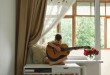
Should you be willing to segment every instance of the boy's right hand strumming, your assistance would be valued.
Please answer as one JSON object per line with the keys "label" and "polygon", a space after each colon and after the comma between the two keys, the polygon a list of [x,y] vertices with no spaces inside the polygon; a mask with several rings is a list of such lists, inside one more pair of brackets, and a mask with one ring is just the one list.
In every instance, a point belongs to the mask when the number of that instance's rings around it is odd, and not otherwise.
{"label": "boy's right hand strumming", "polygon": [[56,50],[59,51],[61,51],[61,48],[57,46],[56,45]]}
{"label": "boy's right hand strumming", "polygon": [[60,47],[57,46],[50,42],[48,42],[48,45],[54,48],[58,51],[61,51]]}

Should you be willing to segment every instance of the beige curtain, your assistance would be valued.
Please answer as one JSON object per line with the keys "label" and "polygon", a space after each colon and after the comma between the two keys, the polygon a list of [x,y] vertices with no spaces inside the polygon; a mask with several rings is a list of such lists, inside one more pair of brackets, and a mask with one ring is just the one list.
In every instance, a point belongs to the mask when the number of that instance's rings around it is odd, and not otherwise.
{"label": "beige curtain", "polygon": [[17,19],[16,17],[16,57],[15,61],[16,59],[15,66],[15,75],[23,75],[23,68],[26,62],[27,55],[28,51],[28,47],[31,46],[36,43],[39,39],[41,35],[43,27],[45,14],[46,10],[47,2],[47,0],[16,0],[17,9],[16,13],[17,11],[16,15]]}

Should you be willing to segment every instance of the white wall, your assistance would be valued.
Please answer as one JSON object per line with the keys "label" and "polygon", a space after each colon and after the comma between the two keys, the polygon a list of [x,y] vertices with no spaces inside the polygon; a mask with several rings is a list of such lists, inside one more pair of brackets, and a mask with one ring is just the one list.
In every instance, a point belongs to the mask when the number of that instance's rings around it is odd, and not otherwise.
{"label": "white wall", "polygon": [[101,58],[103,61],[103,63],[101,65],[101,75],[110,75],[110,50],[102,50],[101,53]]}
{"label": "white wall", "polygon": [[14,75],[14,71],[15,69],[14,70],[15,60],[15,7],[16,9],[15,2],[17,0],[0,0],[0,75]]}

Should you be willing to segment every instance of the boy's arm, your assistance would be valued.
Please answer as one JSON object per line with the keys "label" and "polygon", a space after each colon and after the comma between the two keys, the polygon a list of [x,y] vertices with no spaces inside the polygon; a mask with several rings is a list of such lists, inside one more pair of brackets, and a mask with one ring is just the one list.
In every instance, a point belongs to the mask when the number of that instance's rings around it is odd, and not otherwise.
{"label": "boy's arm", "polygon": [[61,51],[60,47],[57,46],[50,42],[48,42],[48,45],[54,48],[58,51]]}

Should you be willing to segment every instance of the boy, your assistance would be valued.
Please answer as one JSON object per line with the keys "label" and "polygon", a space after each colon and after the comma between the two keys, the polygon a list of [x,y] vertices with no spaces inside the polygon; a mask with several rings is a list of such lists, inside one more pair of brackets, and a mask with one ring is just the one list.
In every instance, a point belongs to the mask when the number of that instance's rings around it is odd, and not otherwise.
{"label": "boy", "polygon": [[[62,43],[61,44],[62,36],[60,34],[56,34],[55,37],[54,41],[48,42],[48,45],[53,48],[58,52],[62,51],[61,50],[61,48],[59,47]],[[64,64],[64,62],[67,58],[67,55],[61,55],[58,59],[54,59],[54,60],[49,57],[47,53],[47,57],[43,60],[46,62],[50,64],[50,65],[59,64]],[[78,48],[77,47],[74,49],[87,48],[92,48],[89,46],[82,46]]]}
{"label": "boy", "polygon": [[[48,45],[54,48],[55,48],[55,51],[56,49],[59,53],[61,51],[60,47],[56,46],[59,45],[61,45],[62,36],[60,34],[56,34],[55,37],[54,41],[48,42]],[[63,60],[64,62],[67,58],[67,56],[61,56],[63,57],[59,57],[61,58],[57,60],[52,60],[47,57],[44,59],[45,61],[46,62],[50,64],[50,65],[59,64],[63,64]],[[55,45],[56,44],[58,45]]]}

